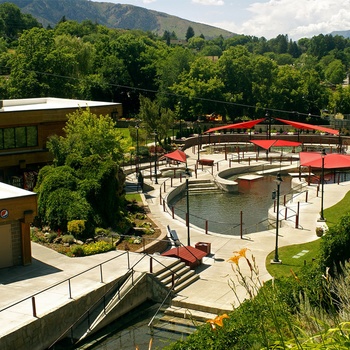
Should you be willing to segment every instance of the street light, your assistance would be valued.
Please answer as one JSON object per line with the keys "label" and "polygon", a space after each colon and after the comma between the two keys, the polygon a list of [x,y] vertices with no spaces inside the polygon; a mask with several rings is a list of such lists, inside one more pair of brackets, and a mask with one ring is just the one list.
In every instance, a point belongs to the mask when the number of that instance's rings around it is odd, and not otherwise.
{"label": "street light", "polygon": [[275,255],[273,261],[272,259],[272,263],[276,263],[280,264],[281,262],[281,260],[279,260],[278,251],[278,240],[279,222],[279,203],[280,189],[280,185],[283,181],[281,177],[280,173],[278,173],[276,178],[277,188],[277,203],[276,222],[276,234],[275,251]]}
{"label": "street light", "polygon": [[186,215],[187,236],[187,245],[190,246],[190,231],[189,208],[189,178],[191,175],[191,174],[188,168],[186,167],[185,173],[186,179],[186,204],[187,208]]}
{"label": "street light", "polygon": [[324,148],[321,153],[322,163],[321,183],[321,208],[320,217],[320,221],[324,221],[324,215],[323,211],[324,211],[323,205],[324,199],[324,165],[326,154],[326,152]]}
{"label": "street light", "polygon": [[157,132],[158,131],[154,130],[154,135],[155,151],[155,162],[154,166],[155,176],[155,184],[158,184],[157,173]]}
{"label": "street light", "polygon": [[138,172],[138,166],[139,162],[138,164],[139,150],[139,125],[137,122],[135,126],[136,132],[136,172]]}

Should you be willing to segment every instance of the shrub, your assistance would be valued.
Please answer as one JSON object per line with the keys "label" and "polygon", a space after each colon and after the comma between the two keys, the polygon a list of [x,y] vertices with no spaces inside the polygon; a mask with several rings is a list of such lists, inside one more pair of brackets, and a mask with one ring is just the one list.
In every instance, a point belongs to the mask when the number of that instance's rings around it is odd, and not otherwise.
{"label": "shrub", "polygon": [[72,256],[76,257],[80,257],[85,255],[84,249],[83,246],[79,245],[73,245],[70,247],[70,251],[72,254]]}
{"label": "shrub", "polygon": [[91,243],[87,245],[82,246],[84,251],[84,255],[90,255],[97,254],[113,250],[114,248],[112,244],[108,242],[104,241],[99,241],[97,242]]}
{"label": "shrub", "polygon": [[85,220],[73,220],[68,222],[67,227],[68,232],[76,236],[81,236],[85,230]]}
{"label": "shrub", "polygon": [[50,243],[52,243],[57,237],[57,233],[55,232],[51,232],[53,233],[49,233],[46,237],[47,241]]}
{"label": "shrub", "polygon": [[63,235],[62,238],[62,243],[64,243],[73,244],[75,240],[74,236],[72,235]]}

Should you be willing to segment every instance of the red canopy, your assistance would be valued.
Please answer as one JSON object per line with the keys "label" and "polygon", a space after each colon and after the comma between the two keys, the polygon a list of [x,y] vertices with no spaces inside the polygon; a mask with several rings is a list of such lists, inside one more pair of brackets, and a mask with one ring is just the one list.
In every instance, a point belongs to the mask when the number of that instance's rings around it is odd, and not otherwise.
{"label": "red canopy", "polygon": [[186,156],[185,152],[184,152],[180,150],[176,150],[172,152],[164,155],[164,157],[174,160],[186,163]]}
{"label": "red canopy", "polygon": [[256,145],[265,149],[268,149],[272,147],[296,147],[301,145],[301,142],[290,141],[286,140],[252,140],[249,142],[256,144]]}
{"label": "red canopy", "polygon": [[[350,155],[346,155],[335,153],[326,154],[324,160],[324,169],[331,169],[350,168]],[[322,168],[322,158],[321,153],[315,152],[300,152],[300,166],[309,166],[315,168]]]}
{"label": "red canopy", "polygon": [[318,130],[323,132],[332,134],[337,135],[339,135],[339,131],[334,129],[324,127],[316,125],[309,124],[287,120],[276,118],[275,119],[277,120],[284,123],[292,126],[298,129],[313,130]]}
{"label": "red canopy", "polygon": [[205,133],[209,133],[220,130],[229,129],[238,129],[242,128],[243,129],[247,129],[251,128],[257,124],[265,120],[265,118],[260,118],[262,119],[248,121],[244,122],[237,123],[235,124],[231,124],[223,126],[212,128],[205,131]]}

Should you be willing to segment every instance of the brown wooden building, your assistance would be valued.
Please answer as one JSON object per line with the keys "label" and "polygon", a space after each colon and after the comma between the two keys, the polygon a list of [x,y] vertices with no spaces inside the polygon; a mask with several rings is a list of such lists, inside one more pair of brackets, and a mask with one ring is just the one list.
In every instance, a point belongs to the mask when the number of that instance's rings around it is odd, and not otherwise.
{"label": "brown wooden building", "polygon": [[6,184],[0,182],[0,268],[2,268],[17,265],[26,265],[31,263],[30,225],[37,213],[37,196],[35,193]]}
{"label": "brown wooden building", "polygon": [[19,187],[32,190],[35,180],[35,176],[40,167],[52,161],[52,156],[48,151],[46,144],[49,136],[54,135],[64,135],[62,130],[67,120],[67,115],[74,112],[80,108],[84,109],[89,108],[91,112],[97,115],[108,115],[115,119],[122,117],[122,104],[118,103],[93,101],[63,99],[47,97],[49,98],[17,99],[0,101],[0,181]]}

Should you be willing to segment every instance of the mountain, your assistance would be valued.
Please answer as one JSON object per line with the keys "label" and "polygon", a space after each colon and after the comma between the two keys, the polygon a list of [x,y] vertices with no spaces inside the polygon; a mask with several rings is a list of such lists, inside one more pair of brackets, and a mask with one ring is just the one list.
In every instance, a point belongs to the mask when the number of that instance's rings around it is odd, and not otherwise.
{"label": "mountain", "polygon": [[330,34],[333,36],[337,35],[342,36],[346,38],[350,38],[350,30],[346,30],[344,31],[334,31]]}
{"label": "mountain", "polygon": [[67,20],[74,20],[80,22],[84,20],[90,20],[110,28],[133,29],[137,29],[145,31],[149,31],[162,36],[165,31],[173,32],[177,35],[178,39],[185,39],[186,33],[189,26],[193,28],[196,36],[203,34],[206,39],[210,39],[221,35],[225,38],[234,36],[235,34],[219,28],[182,19],[178,17],[132,5],[108,3],[109,2],[95,2],[84,0],[0,0],[0,4],[7,2],[14,4],[20,8],[21,12],[30,14],[38,20],[45,27],[49,25],[53,27],[61,20],[64,15]]}

